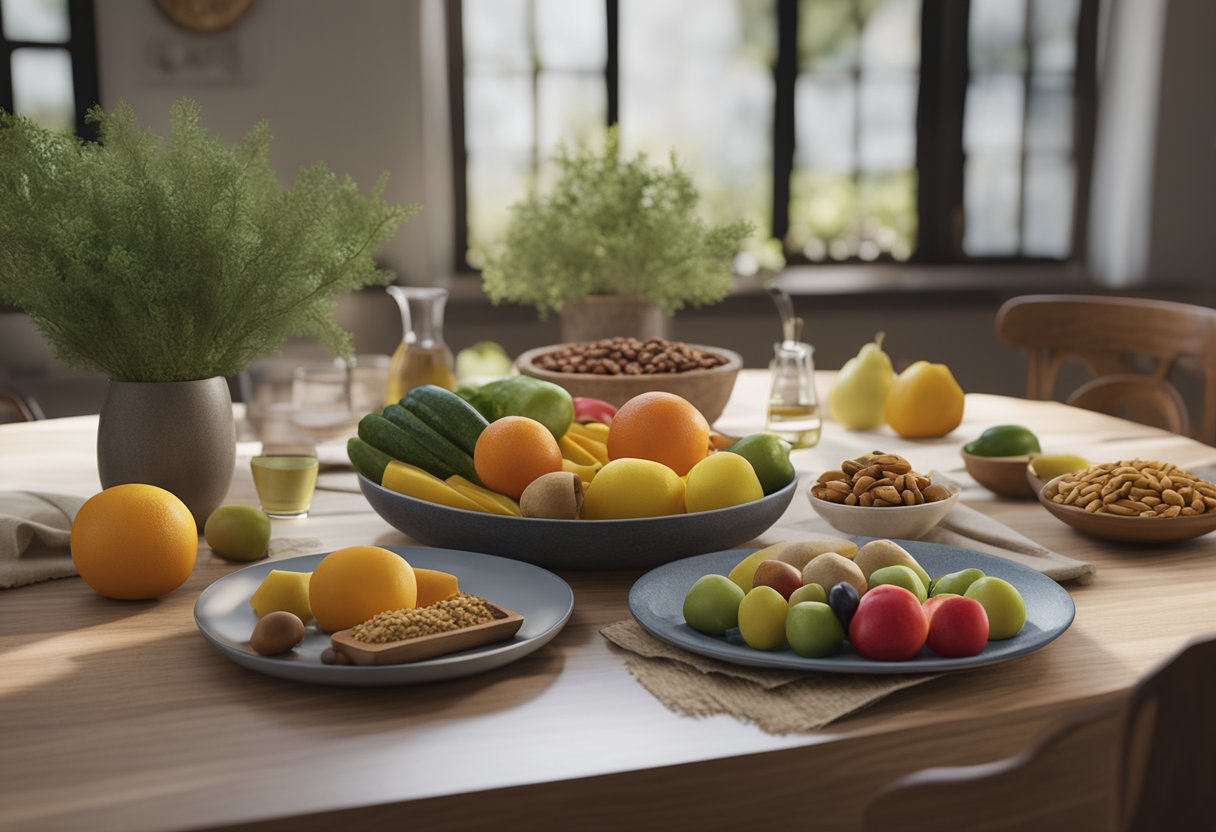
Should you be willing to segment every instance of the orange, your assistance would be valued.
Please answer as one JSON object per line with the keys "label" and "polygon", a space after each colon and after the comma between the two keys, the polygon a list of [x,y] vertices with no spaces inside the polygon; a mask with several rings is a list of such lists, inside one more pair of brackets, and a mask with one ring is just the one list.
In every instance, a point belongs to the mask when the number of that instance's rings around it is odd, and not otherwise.
{"label": "orange", "polygon": [[684,476],[698,462],[706,457],[709,445],[709,426],[702,414],[691,403],[679,396],[664,392],[648,392],[632,398],[620,408],[610,424],[607,445],[609,459],[640,458],[658,462],[672,469],[677,475]]}
{"label": "orange", "polygon": [[334,551],[325,557],[315,569],[309,582],[309,604],[320,628],[331,632],[353,627],[382,612],[415,607],[417,598],[417,581],[412,567],[402,558],[389,550],[373,546],[353,546]]}
{"label": "orange", "polygon": [[483,430],[474,447],[474,468],[486,487],[517,500],[532,481],[545,474],[562,470],[562,454],[557,441],[544,425],[528,417],[508,416],[496,420]]}
{"label": "orange", "polygon": [[199,541],[197,528],[191,513],[180,499],[165,489],[145,484],[122,484],[102,491],[86,501],[77,514],[72,526],[70,543],[73,562],[87,585],[102,595],[121,600],[138,600],[158,597],[174,590],[189,578],[195,563]]}
{"label": "orange", "polygon": [[901,437],[920,438],[945,436],[961,424],[964,412],[964,393],[945,364],[931,364],[926,361],[918,361],[906,368],[896,379],[887,396],[885,404],[885,420]]}

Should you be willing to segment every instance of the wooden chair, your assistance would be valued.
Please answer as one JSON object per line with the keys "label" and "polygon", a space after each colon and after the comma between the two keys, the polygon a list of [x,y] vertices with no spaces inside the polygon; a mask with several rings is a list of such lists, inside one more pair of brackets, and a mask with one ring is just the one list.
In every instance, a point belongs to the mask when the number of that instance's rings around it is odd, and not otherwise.
{"label": "wooden chair", "polygon": [[0,382],[0,406],[7,406],[16,412],[19,421],[32,421],[46,418],[36,400],[17,389],[3,382]]}
{"label": "wooden chair", "polygon": [[[1066,401],[1075,405],[1183,433],[1191,433],[1191,424],[1183,398],[1167,377],[1179,362],[1191,365],[1204,377],[1202,414],[1195,437],[1210,444],[1216,443],[1216,309],[1156,300],[1067,295],[1034,295],[1012,298],[998,310],[995,329],[1002,341],[1028,350],[1027,396],[1032,399],[1051,399],[1062,363],[1078,359],[1096,378],[1073,393]],[[1132,361],[1138,355],[1155,363],[1150,372],[1138,372]]]}
{"label": "wooden chair", "polygon": [[1064,829],[1070,832],[1183,832],[1216,829],[1216,800],[1208,791],[1216,782],[1216,638],[1191,643],[1143,680],[1127,700],[1085,710],[1013,757],[979,765],[925,769],[903,777],[878,792],[865,807],[866,832],[958,829],[973,832],[1009,832],[1033,829]]}

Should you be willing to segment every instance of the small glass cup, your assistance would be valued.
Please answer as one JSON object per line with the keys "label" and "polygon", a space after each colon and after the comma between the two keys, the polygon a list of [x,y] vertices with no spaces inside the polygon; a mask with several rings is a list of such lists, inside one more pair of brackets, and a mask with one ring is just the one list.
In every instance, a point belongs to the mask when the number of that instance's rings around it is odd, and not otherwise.
{"label": "small glass cup", "polygon": [[268,516],[274,518],[302,518],[307,516],[316,484],[318,469],[318,461],[315,455],[271,453],[253,457],[251,461],[251,471],[261,507]]}
{"label": "small glass cup", "polygon": [[766,431],[779,435],[795,448],[807,448],[815,446],[819,442],[822,424],[814,380],[813,346],[802,342],[784,341],[774,345],[774,357],[770,367],[772,382],[766,418]]}

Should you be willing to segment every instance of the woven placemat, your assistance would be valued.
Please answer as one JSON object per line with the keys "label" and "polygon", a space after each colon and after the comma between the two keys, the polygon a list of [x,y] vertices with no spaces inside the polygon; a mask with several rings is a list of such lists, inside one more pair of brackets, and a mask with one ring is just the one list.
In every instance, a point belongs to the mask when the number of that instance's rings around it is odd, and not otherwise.
{"label": "woven placemat", "polygon": [[655,697],[673,712],[696,717],[726,714],[758,726],[767,733],[779,734],[811,732],[862,709],[899,690],[929,681],[942,674],[888,675],[820,674],[744,667],[700,656],[673,646],[650,635],[634,620],[623,620],[604,627],[600,633],[613,644],[629,653],[625,662],[630,673]]}

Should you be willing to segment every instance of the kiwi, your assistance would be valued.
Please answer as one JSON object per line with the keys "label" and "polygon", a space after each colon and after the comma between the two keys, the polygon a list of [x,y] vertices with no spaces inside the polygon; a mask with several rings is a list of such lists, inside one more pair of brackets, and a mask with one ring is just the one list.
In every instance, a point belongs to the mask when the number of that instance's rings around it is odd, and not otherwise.
{"label": "kiwi", "polygon": [[577,519],[583,502],[584,492],[583,482],[576,472],[560,471],[543,475],[530,483],[521,495],[519,503],[522,515],[526,517],[552,519]]}

